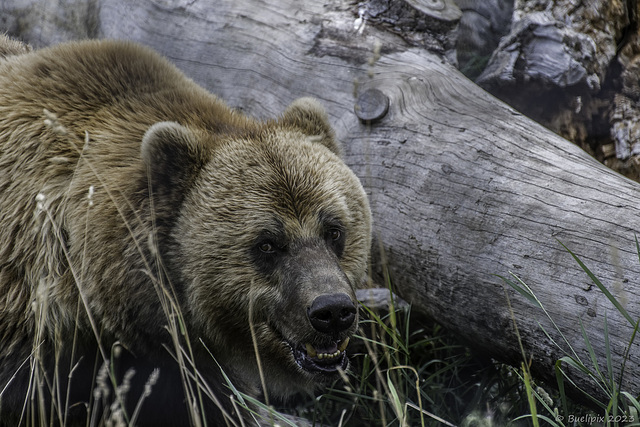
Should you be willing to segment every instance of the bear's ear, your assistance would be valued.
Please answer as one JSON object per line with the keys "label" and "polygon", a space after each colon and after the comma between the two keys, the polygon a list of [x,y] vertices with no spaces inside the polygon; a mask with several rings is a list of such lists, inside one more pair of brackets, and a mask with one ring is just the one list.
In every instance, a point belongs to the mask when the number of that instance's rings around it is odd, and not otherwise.
{"label": "bear's ear", "polygon": [[325,110],[316,99],[308,97],[296,99],[285,111],[281,122],[285,125],[297,128],[318,142],[324,145],[337,155],[341,156],[341,149],[340,144],[336,141],[334,132],[329,123],[329,119]]}
{"label": "bear's ear", "polygon": [[174,208],[181,203],[185,194],[198,172],[206,162],[208,158],[207,152],[196,136],[188,129],[174,122],[160,122],[151,126],[144,135],[141,146],[141,158],[147,169],[149,176],[149,181],[152,193],[157,201],[161,201],[163,205],[168,203]]}

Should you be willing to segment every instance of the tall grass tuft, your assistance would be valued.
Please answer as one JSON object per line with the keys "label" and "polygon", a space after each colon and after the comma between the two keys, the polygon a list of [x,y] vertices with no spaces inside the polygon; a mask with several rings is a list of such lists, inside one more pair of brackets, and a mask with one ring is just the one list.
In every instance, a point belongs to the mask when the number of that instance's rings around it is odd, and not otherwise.
{"label": "tall grass tuft", "polygon": [[[47,322],[47,317],[56,318],[49,300],[51,282],[42,279],[37,288],[33,305],[35,325],[32,353],[24,363],[30,366],[29,388],[23,405],[20,425],[30,426],[69,425],[69,391],[71,383],[78,380],[76,370],[80,360],[94,356],[89,354],[81,354],[77,346],[79,317],[84,316],[88,319],[98,350],[93,378],[88,379],[93,388],[86,399],[88,403],[81,410],[86,412],[87,426],[134,426],[140,421],[139,417],[142,404],[154,391],[154,386],[163,373],[156,369],[144,381],[142,393],[136,397],[130,394],[131,382],[137,373],[133,370],[128,370],[120,381],[114,373],[114,363],[122,349],[117,342],[109,349],[102,344],[102,332],[90,309],[90,305],[83,291],[85,262],[91,262],[84,256],[81,265],[74,265],[64,242],[64,237],[53,208],[46,194],[40,192],[36,197],[36,214],[40,219],[43,233],[52,234],[60,246],[79,294],[75,319],[76,326],[70,347],[62,349],[63,345],[69,346],[69,337],[61,337],[55,322]],[[190,337],[174,290],[165,271],[157,249],[155,235],[151,233],[145,241],[137,238],[114,194],[120,190],[108,187],[97,172],[85,152],[90,143],[89,134],[85,133],[85,139],[81,140],[60,124],[55,114],[44,109],[45,125],[68,141],[78,154],[80,162],[85,162],[94,173],[96,179],[115,205],[137,248],[138,254],[144,262],[146,272],[151,279],[157,297],[161,302],[166,320],[166,327],[172,339],[172,346],[164,348],[176,361],[182,380],[182,390],[175,391],[179,399],[185,398],[188,403],[190,422],[191,426],[207,426],[203,416],[205,401],[211,401],[221,407],[217,399],[200,374],[194,360]],[[43,343],[48,340],[53,343],[54,371],[48,371],[49,357],[43,350]],[[87,228],[93,205],[94,186],[88,186],[86,222]],[[229,425],[239,425],[238,420],[223,410]],[[50,270],[59,272],[61,265],[48,266]],[[0,390],[0,405],[3,399],[6,390]],[[126,410],[126,406],[134,408],[130,414]],[[69,372],[66,377],[61,375],[62,370]],[[129,399],[135,405],[124,405]],[[132,206],[127,206],[133,212],[137,212]],[[62,359],[63,353],[71,356]],[[142,223],[142,218],[135,218]]]}
{"label": "tall grass tuft", "polygon": [[[640,323],[640,319],[635,320],[595,274],[589,269],[583,261],[564,244],[560,243],[599,290],[611,303],[614,307],[629,323],[632,329],[622,360],[622,366],[613,366],[612,351],[610,342],[609,323],[606,312],[603,319],[603,328],[605,355],[605,360],[600,360],[590,341],[589,334],[580,319],[578,319],[582,338],[587,352],[586,357],[581,355],[571,344],[529,285],[512,272],[510,278],[502,277],[503,281],[539,309],[549,320],[561,339],[560,343],[554,340],[549,332],[540,326],[550,342],[564,354],[555,364],[555,371],[557,395],[555,401],[544,391],[540,392],[529,385],[531,381],[528,370],[523,366],[523,381],[535,399],[530,399],[529,404],[530,412],[517,419],[529,418],[535,426],[541,420],[552,426],[586,425],[629,426],[640,426],[638,397],[622,389],[622,383],[630,349],[635,341]],[[605,399],[591,394],[577,385],[574,379],[577,374],[585,377]],[[582,394],[582,399],[590,403],[591,411],[576,407],[568,396],[567,387],[574,393]],[[640,261],[640,245],[636,237],[636,250]],[[544,413],[537,413],[536,402],[544,409]],[[619,373],[616,380],[615,370]]]}

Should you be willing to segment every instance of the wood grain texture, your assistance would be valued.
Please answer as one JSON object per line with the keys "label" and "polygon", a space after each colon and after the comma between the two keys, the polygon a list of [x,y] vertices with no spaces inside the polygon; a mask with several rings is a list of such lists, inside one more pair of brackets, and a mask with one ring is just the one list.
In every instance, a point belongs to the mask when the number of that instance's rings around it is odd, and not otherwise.
{"label": "wood grain texture", "polygon": [[[617,376],[633,329],[589,279],[559,242],[575,252],[623,305],[635,320],[640,316],[640,266],[633,236],[640,228],[639,185],[605,168],[569,142],[541,127],[481,90],[438,56],[406,45],[400,37],[368,24],[360,34],[354,26],[358,6],[346,1],[257,0],[205,2],[201,1],[103,0],[99,2],[99,37],[132,39],[154,47],[181,67],[188,75],[235,107],[260,117],[272,117],[298,96],[315,96],[323,102],[345,147],[345,159],[363,181],[371,198],[376,236],[383,244],[394,281],[402,297],[464,339],[498,359],[519,363],[521,357],[505,295],[509,296],[526,352],[538,374],[552,379],[554,362],[564,354],[542,333],[541,324],[559,344],[561,340],[541,311],[508,287],[496,276],[513,272],[529,284],[579,356],[587,363],[588,357],[579,325],[582,321],[602,366],[605,362],[604,322],[606,317]],[[360,122],[353,111],[356,95],[369,88],[377,88],[390,98],[389,113],[371,127]],[[640,345],[633,343],[622,386],[637,396],[640,390]],[[575,383],[598,394],[594,385],[577,374]],[[381,54],[371,66],[375,50]]]}

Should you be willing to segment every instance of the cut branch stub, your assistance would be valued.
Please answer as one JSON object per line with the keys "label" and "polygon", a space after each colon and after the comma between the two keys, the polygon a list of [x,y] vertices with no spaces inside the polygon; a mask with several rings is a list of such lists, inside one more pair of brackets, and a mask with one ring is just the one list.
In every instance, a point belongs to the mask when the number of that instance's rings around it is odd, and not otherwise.
{"label": "cut branch stub", "polygon": [[389,98],[384,93],[377,89],[368,89],[359,96],[355,105],[354,110],[358,118],[365,123],[372,123],[381,119],[387,114],[389,107]]}

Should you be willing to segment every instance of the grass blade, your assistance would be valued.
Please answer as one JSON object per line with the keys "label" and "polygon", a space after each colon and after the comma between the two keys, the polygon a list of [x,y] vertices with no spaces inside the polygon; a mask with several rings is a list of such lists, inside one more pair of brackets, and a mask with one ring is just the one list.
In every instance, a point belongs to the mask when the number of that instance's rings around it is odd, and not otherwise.
{"label": "grass blade", "polygon": [[397,417],[399,421],[399,425],[404,426],[405,424],[405,417],[403,407],[404,406],[401,401],[398,393],[388,374],[387,377],[387,383],[391,396],[391,402]]}
{"label": "grass blade", "polygon": [[536,401],[532,390],[530,374],[527,367],[524,362],[521,364],[523,373],[526,393],[529,406],[531,412],[531,416],[532,422],[534,427],[539,427],[539,421],[537,413],[536,405]]}
{"label": "grass blade", "polygon": [[564,415],[569,413],[568,408],[568,403],[564,385],[564,376],[561,367],[561,362],[559,359],[554,366],[556,377],[556,381],[558,386],[558,390],[563,411]]}
{"label": "grass blade", "polygon": [[[624,317],[629,321],[632,326],[635,326],[636,322],[629,314],[623,306],[619,302],[602,283],[574,253],[566,246],[561,242],[559,242],[565,249],[574,259],[578,263],[582,269],[589,277],[593,282],[609,300]],[[636,243],[638,246],[638,242],[636,238]]]}
{"label": "grass blade", "polygon": [[[524,287],[517,284],[505,277],[498,275],[497,276],[519,293],[529,301],[536,306],[542,309],[543,307],[539,301],[531,291],[528,287]],[[519,282],[524,284],[523,282],[516,278]]]}

